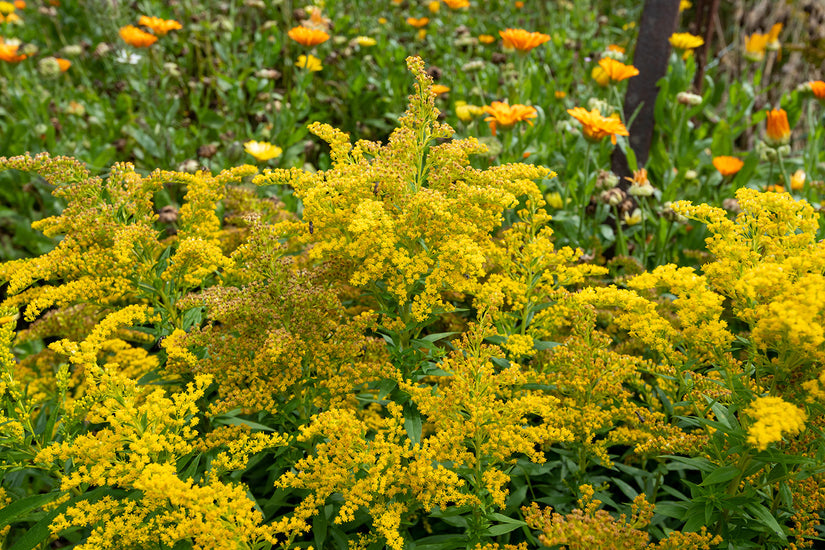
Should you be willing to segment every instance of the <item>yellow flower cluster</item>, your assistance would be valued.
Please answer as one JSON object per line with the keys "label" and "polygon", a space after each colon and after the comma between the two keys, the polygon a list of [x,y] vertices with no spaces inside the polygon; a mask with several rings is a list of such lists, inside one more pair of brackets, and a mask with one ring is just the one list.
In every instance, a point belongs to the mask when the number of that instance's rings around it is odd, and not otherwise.
{"label": "yellow flower cluster", "polygon": [[805,429],[806,413],[794,405],[785,401],[779,397],[766,396],[758,398],[746,408],[743,412],[755,422],[748,427],[748,435],[747,442],[760,450],[764,450],[772,443],[781,441],[784,434],[795,436]]}
{"label": "yellow flower cluster", "polygon": [[704,526],[697,532],[689,532],[674,531],[658,543],[650,543],[648,533],[641,530],[649,524],[653,516],[655,506],[647,501],[643,494],[636,497],[633,502],[629,519],[624,513],[616,519],[604,510],[598,510],[602,502],[593,498],[595,491],[591,485],[582,485],[578,490],[583,494],[579,501],[579,506],[566,516],[553,512],[552,508],[541,509],[536,503],[521,509],[526,521],[530,527],[541,532],[537,539],[545,546],[555,546],[560,545],[571,550],[586,550],[594,548],[616,548],[640,550],[658,550],[675,549],[708,550],[722,542],[722,537],[710,535]]}
{"label": "yellow flower cluster", "polygon": [[326,125],[312,124],[310,130],[330,144],[333,167],[325,172],[309,173],[293,169],[268,171],[254,180],[259,184],[285,183],[292,185],[303,202],[304,242],[312,243],[311,258],[339,262],[352,284],[372,290],[376,295],[384,291],[402,313],[405,322],[411,319],[422,321],[434,312],[450,309],[441,296],[442,291],[473,292],[484,273],[484,265],[490,246],[490,233],[499,227],[503,210],[516,204],[519,197],[525,194],[537,201],[541,195],[533,180],[549,176],[549,170],[524,164],[502,166],[482,171],[469,166],[468,156],[486,150],[474,139],[453,140],[436,145],[438,139],[452,137],[453,129],[439,122],[431,78],[425,73],[421,59],[411,58],[407,61],[418,81],[407,112],[385,146],[360,140],[352,146],[347,135]]}
{"label": "yellow flower cluster", "polygon": [[686,202],[675,203],[673,207],[677,212],[706,224],[712,236],[707,239],[708,249],[715,259],[702,268],[713,291],[730,300],[733,314],[751,327],[751,340],[758,349],[778,353],[778,360],[768,361],[765,355],[761,366],[784,383],[790,373],[813,377],[820,371],[808,371],[825,359],[825,301],[825,243],[817,240],[818,216],[807,201],[796,201],[787,193],[762,193],[744,188],[736,193],[742,212],[733,220],[728,219],[726,212],[706,205],[695,206]]}

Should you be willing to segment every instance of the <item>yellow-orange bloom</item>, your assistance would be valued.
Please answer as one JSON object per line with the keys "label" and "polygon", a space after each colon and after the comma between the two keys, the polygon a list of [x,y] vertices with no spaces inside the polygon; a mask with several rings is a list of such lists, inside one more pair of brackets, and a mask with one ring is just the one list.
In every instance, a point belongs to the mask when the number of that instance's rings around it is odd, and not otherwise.
{"label": "yellow-orange bloom", "polygon": [[704,41],[701,37],[688,33],[675,33],[670,36],[669,41],[673,48],[684,51],[692,50],[703,45]]}
{"label": "yellow-orange bloom", "polygon": [[163,36],[172,30],[178,30],[182,28],[182,26],[177,20],[166,20],[156,17],[151,17],[144,15],[139,18],[138,24],[147,27],[153,31],[153,33],[159,36]]}
{"label": "yellow-orange bloom", "polygon": [[740,171],[744,165],[743,161],[735,157],[729,156],[717,156],[719,157],[714,157],[712,163],[722,176],[728,176],[733,175]]}
{"label": "yellow-orange bloom", "polygon": [[504,102],[494,101],[489,105],[483,107],[483,111],[491,116],[484,118],[489,124],[493,135],[495,135],[498,127],[508,128],[521,121],[525,121],[532,126],[532,122],[530,119],[537,117],[537,110],[533,107],[520,104],[516,104],[510,105]]}
{"label": "yellow-orange bloom", "polygon": [[292,28],[288,33],[289,38],[306,47],[313,47],[326,41],[331,37],[328,33],[322,30],[316,29],[312,29],[301,26]]}
{"label": "yellow-orange bloom", "polygon": [[5,44],[0,37],[0,60],[10,63],[16,63],[26,59],[26,55],[17,53],[19,46],[18,44]]}
{"label": "yellow-orange bloom", "polygon": [[632,65],[627,65],[612,58],[606,57],[599,60],[599,65],[605,72],[605,73],[612,82],[618,82],[629,78],[639,74],[639,70]]}
{"label": "yellow-orange bloom", "polygon": [[483,44],[490,44],[496,41],[495,36],[486,34],[483,34],[478,37],[479,41]]}
{"label": "yellow-orange bloom", "polygon": [[780,49],[779,35],[784,25],[780,22],[773,25],[767,34],[768,39],[767,40],[766,49],[772,50],[776,50]]}
{"label": "yellow-orange bloom", "polygon": [[447,86],[439,84],[434,84],[432,87],[432,91],[437,95],[441,95],[450,91],[450,88]]}
{"label": "yellow-orange bloom", "polygon": [[751,61],[758,62],[764,59],[766,49],[769,39],[769,35],[766,34],[754,33],[755,34],[745,37],[745,58]]}
{"label": "yellow-orange bloom", "polygon": [[552,38],[549,35],[537,32],[529,32],[525,30],[509,28],[499,32],[505,48],[513,48],[521,52],[525,53],[546,42]]}
{"label": "yellow-orange bloom", "polygon": [[590,141],[599,141],[607,136],[611,136],[611,142],[615,144],[617,135],[625,136],[629,135],[628,131],[619,118],[613,117],[605,117],[596,109],[589,111],[581,107],[566,110],[570,115],[581,123],[584,136]]}
{"label": "yellow-orange bloom", "polygon": [[54,58],[57,62],[61,72],[65,72],[70,68],[72,64],[69,60],[61,58]]}
{"label": "yellow-orange bloom", "polygon": [[790,185],[791,189],[795,191],[799,191],[803,190],[806,177],[806,172],[802,169],[797,169],[794,173],[790,178]]}
{"label": "yellow-orange bloom", "polygon": [[130,25],[120,28],[119,33],[122,39],[129,45],[140,48],[145,48],[150,46],[158,40],[158,37],[152,34],[145,32],[135,26]]}
{"label": "yellow-orange bloom", "polygon": [[812,92],[817,99],[821,100],[825,100],[825,82],[821,81],[810,81],[809,84]]}
{"label": "yellow-orange bloom", "polygon": [[470,3],[469,0],[442,0],[446,5],[452,9],[457,9],[462,8],[469,7]]}
{"label": "yellow-orange bloom", "polygon": [[429,22],[429,17],[424,17],[418,18],[408,17],[406,20],[407,23],[412,26],[420,29],[426,26]]}
{"label": "yellow-orange bloom", "polygon": [[14,5],[16,9],[18,9],[22,10],[26,8],[26,2],[23,0],[15,0]]}
{"label": "yellow-orange bloom", "polygon": [[252,140],[244,143],[244,148],[247,153],[251,155],[257,160],[263,162],[270,160],[279,156],[283,153],[282,149],[268,142]]}
{"label": "yellow-orange bloom", "polygon": [[767,117],[766,140],[771,146],[783,145],[789,143],[791,132],[786,111],[780,108],[771,110],[767,112]]}
{"label": "yellow-orange bloom", "polygon": [[607,73],[601,66],[597,65],[598,66],[594,66],[591,72],[591,76],[600,86],[605,87],[610,84],[610,77]]}

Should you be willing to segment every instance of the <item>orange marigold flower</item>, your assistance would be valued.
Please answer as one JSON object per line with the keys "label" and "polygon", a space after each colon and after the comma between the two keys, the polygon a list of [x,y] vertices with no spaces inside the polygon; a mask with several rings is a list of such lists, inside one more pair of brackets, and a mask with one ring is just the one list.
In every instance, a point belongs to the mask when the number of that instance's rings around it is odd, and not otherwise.
{"label": "orange marigold flower", "polygon": [[599,60],[599,65],[605,72],[612,82],[618,82],[629,78],[639,74],[639,70],[632,65],[627,65],[612,58],[606,57]]}
{"label": "orange marigold flower", "polygon": [[442,0],[449,8],[454,9],[458,9],[462,8],[469,7],[470,3],[469,0]]}
{"label": "orange marigold flower", "polygon": [[135,26],[130,25],[120,28],[119,33],[122,39],[129,45],[140,48],[145,48],[150,46],[158,40],[158,37],[152,34],[145,32]]}
{"label": "orange marigold flower", "polygon": [[70,68],[72,64],[69,60],[62,58],[54,58],[57,62],[61,72],[65,72]]}
{"label": "orange marigold flower", "polygon": [[626,49],[623,47],[619,46],[615,44],[609,44],[606,49],[611,52],[622,54],[626,54]]}
{"label": "orange marigold flower", "polygon": [[494,42],[495,42],[495,38],[493,35],[483,34],[478,37],[479,41],[483,44],[490,44]]}
{"label": "orange marigold flower", "polygon": [[483,111],[491,116],[484,118],[489,124],[493,135],[495,135],[498,127],[508,128],[521,121],[525,121],[532,126],[532,122],[530,119],[537,117],[537,111],[534,107],[521,104],[516,104],[510,105],[504,102],[494,101],[489,105],[483,107]]}
{"label": "orange marigold flower", "polygon": [[766,140],[771,146],[783,145],[789,143],[791,132],[786,111],[780,108],[771,110],[767,112],[767,117]]}
{"label": "orange marigold flower", "polygon": [[424,17],[418,18],[408,17],[406,20],[407,23],[412,26],[419,29],[425,27],[429,22],[429,17]]}
{"label": "orange marigold flower", "polygon": [[26,8],[26,2],[23,0],[15,0],[14,5],[16,9],[18,9],[22,10]]}
{"label": "orange marigold flower", "polygon": [[172,30],[178,30],[182,28],[182,26],[177,20],[166,20],[156,17],[151,17],[144,15],[139,18],[138,24],[150,28],[157,36],[163,36]]}
{"label": "orange marigold flower", "polygon": [[440,84],[434,84],[432,87],[432,91],[437,95],[441,95],[450,91],[450,87]]}
{"label": "orange marigold flower", "polygon": [[19,46],[18,44],[7,44],[2,42],[0,38],[0,60],[10,63],[16,63],[26,59],[27,55],[19,54],[17,53]]}
{"label": "orange marigold flower", "polygon": [[306,47],[313,47],[326,41],[331,37],[326,31],[315,29],[311,29],[303,26],[299,26],[291,29],[288,33],[289,38]]}
{"label": "orange marigold flower", "polygon": [[611,142],[615,144],[617,135],[625,136],[629,135],[628,131],[620,119],[613,117],[605,117],[596,109],[589,111],[581,107],[566,110],[568,113],[582,124],[582,130],[586,138],[590,141],[599,141],[608,135],[611,136]]}
{"label": "orange marigold flower", "polygon": [[546,42],[552,38],[549,35],[537,32],[529,32],[525,30],[509,28],[499,32],[505,48],[513,48],[521,52],[525,53]]}
{"label": "orange marigold flower", "polygon": [[825,100],[825,82],[821,81],[810,81],[809,84],[812,92],[817,99],[821,100]]}
{"label": "orange marigold flower", "polygon": [[717,156],[719,157],[714,157],[712,163],[722,176],[728,176],[733,175],[740,171],[744,165],[743,161],[735,157],[729,156]]}

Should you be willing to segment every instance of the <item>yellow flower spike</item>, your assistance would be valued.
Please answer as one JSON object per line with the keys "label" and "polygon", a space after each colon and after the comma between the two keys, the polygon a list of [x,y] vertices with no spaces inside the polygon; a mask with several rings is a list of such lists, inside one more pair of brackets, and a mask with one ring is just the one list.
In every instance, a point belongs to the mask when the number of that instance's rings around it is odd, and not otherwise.
{"label": "yellow flower spike", "polygon": [[807,416],[802,410],[778,397],[767,396],[758,398],[742,411],[756,422],[748,428],[748,435],[747,442],[760,450],[764,450],[772,443],[779,442],[785,434],[794,436],[804,430]]}

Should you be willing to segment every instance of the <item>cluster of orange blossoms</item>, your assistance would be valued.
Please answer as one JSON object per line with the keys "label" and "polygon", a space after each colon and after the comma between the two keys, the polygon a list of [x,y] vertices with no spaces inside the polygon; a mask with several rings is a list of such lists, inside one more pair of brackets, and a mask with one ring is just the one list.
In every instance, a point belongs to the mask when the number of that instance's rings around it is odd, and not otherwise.
{"label": "cluster of orange blossoms", "polygon": [[119,31],[121,38],[128,44],[134,47],[141,48],[146,48],[151,46],[158,40],[158,36],[165,36],[169,31],[181,29],[182,25],[177,20],[166,20],[156,17],[144,16],[140,17],[138,24],[150,29],[152,34],[132,25],[123,26]]}

